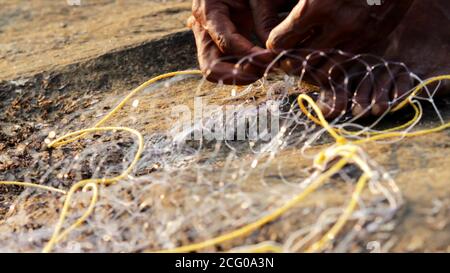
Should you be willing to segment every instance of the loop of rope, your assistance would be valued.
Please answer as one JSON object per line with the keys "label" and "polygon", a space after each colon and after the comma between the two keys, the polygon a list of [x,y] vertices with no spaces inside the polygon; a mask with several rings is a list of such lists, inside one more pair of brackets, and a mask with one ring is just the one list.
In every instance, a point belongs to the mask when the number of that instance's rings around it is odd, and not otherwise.
{"label": "loop of rope", "polygon": [[[359,155],[361,150],[358,144],[396,137],[411,137],[429,134],[450,128],[450,122],[435,128],[412,132],[404,132],[398,131],[416,123],[421,115],[421,109],[415,105],[413,99],[423,88],[435,82],[450,79],[450,74],[429,79],[416,87],[409,97],[394,108],[392,112],[398,111],[408,105],[414,108],[415,114],[413,119],[400,126],[374,133],[367,132],[368,137],[354,141],[347,139],[345,135],[357,134],[330,125],[316,103],[310,96],[304,94],[298,95],[298,103],[301,110],[309,119],[322,127],[332,136],[335,141],[334,145],[324,149],[315,157],[314,164],[318,171],[313,174],[312,179],[306,188],[283,205],[255,221],[235,230],[205,241],[171,249],[161,250],[156,252],[190,252],[197,251],[245,236],[269,223],[274,221],[301,202],[323,185],[334,175],[340,171],[348,164],[355,164],[364,172],[359,178],[349,202],[341,215],[336,222],[323,237],[309,247],[306,251],[311,252],[321,251],[333,241],[348,221],[356,208],[362,192],[374,174],[370,167],[363,158]],[[132,91],[111,111],[91,128],[86,129],[64,135],[47,145],[51,148],[57,148],[66,145],[82,138],[91,133],[111,131],[115,132],[120,131],[130,133],[138,139],[138,148],[133,160],[125,171],[116,177],[84,180],[75,183],[68,192],[55,188],[26,182],[0,181],[0,185],[16,185],[26,187],[32,187],[59,193],[65,195],[64,204],[52,236],[42,252],[51,252],[56,244],[65,238],[72,231],[81,225],[93,213],[98,197],[98,185],[106,186],[127,178],[139,161],[144,149],[144,138],[138,131],[125,127],[100,127],[122,108],[134,95],[160,80],[180,75],[200,75],[202,71],[194,70],[187,70],[164,74],[151,79]],[[84,214],[65,230],[61,231],[75,192],[80,189],[93,192],[90,203]],[[282,252],[280,247],[268,244],[261,244],[245,250],[249,252],[259,252],[263,251]],[[309,112],[304,102],[308,103],[317,117]],[[329,165],[334,159],[340,159]]]}

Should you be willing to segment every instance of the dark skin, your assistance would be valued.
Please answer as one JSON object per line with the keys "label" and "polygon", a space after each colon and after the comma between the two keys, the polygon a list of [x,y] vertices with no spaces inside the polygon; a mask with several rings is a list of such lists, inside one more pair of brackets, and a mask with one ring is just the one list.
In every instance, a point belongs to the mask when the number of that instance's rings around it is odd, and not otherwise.
{"label": "dark skin", "polygon": [[[343,0],[339,1],[327,0],[310,0],[308,1],[299,1],[285,20],[273,29],[267,41],[267,47],[273,50],[301,48],[310,48],[318,50],[338,49],[355,54],[369,52],[373,46],[393,32],[412,5],[413,0],[387,1],[381,6],[368,6],[365,1],[353,0]],[[308,70],[313,75],[306,75],[305,80],[321,86],[321,95],[317,103],[327,118],[335,118],[344,114],[350,108],[355,116],[381,115],[389,108],[389,101],[394,101],[396,97],[401,97],[412,87],[410,81],[403,78],[410,78],[402,66],[388,67],[380,67],[368,74],[351,73],[350,70],[365,71],[368,66],[376,64],[381,61],[370,58],[366,61],[369,65],[358,62],[346,62],[349,57],[338,54],[331,54],[323,57],[319,56],[310,59]],[[296,73],[301,64],[294,59],[288,58],[282,61],[281,66],[287,73]],[[351,80],[358,83],[343,83],[347,74],[356,74],[357,76]],[[392,80],[399,77],[403,77],[399,80],[403,85],[392,87]],[[340,63],[345,63],[344,67],[339,65],[340,71],[335,66]],[[397,94],[390,95],[391,88],[396,88],[392,92]],[[327,77],[331,75],[332,81]],[[329,72],[332,67],[336,68]]]}
{"label": "dark skin", "polygon": [[[278,10],[289,9],[285,6],[292,7],[293,1],[278,0],[270,1],[262,1],[234,0],[193,0],[193,15],[189,18],[188,23],[194,33],[197,45],[200,68],[209,80],[215,82],[221,81],[226,84],[234,84],[243,85],[251,83],[262,77],[268,64],[273,60],[274,54],[263,47],[271,31],[281,20],[269,21],[273,19],[265,16],[275,6]],[[257,35],[259,46],[251,41],[251,34]],[[245,57],[245,61],[238,61]]]}
{"label": "dark skin", "polygon": [[[303,74],[304,80],[321,86],[321,94],[317,102],[328,119],[335,118],[351,111],[356,117],[378,116],[384,113],[407,95],[415,83],[408,72],[412,71],[423,78],[450,73],[450,28],[446,27],[450,21],[450,2],[446,0],[387,0],[380,6],[368,6],[365,0],[302,0],[298,1],[276,0],[243,0],[239,1],[215,0],[195,0],[193,25],[199,51],[199,62],[208,79],[214,81],[225,78],[225,83],[236,84],[248,84],[260,78],[271,59],[284,50],[290,50],[289,54],[280,59],[279,66],[289,74]],[[354,61],[348,56],[329,49],[338,49],[354,54],[367,53],[379,56],[389,61],[389,65],[384,65],[380,58],[365,57],[360,61]],[[218,60],[226,56],[245,57],[249,54],[259,55],[235,68],[234,61],[226,63]],[[273,55],[268,54],[262,46],[253,45],[250,38],[253,32],[259,38],[259,42],[272,51]],[[314,54],[304,48],[329,52],[325,56]],[[291,11],[283,21],[278,15],[287,10]],[[225,36],[216,33],[232,33],[228,39],[218,38]],[[308,60],[307,69],[303,71],[305,58]],[[218,13],[222,16],[207,16]],[[406,63],[407,67],[403,65],[394,62]],[[234,26],[228,23],[226,17]]]}

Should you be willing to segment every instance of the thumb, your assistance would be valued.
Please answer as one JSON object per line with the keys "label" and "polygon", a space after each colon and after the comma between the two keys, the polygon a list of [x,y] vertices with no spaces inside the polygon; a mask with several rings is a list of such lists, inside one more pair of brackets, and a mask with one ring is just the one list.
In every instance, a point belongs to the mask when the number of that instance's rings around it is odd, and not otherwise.
{"label": "thumb", "polygon": [[306,10],[307,1],[302,0],[298,2],[298,3],[284,20],[271,31],[266,43],[267,48],[272,50],[283,49],[291,49],[293,48],[310,35],[310,30],[306,28],[308,23],[304,15]]}

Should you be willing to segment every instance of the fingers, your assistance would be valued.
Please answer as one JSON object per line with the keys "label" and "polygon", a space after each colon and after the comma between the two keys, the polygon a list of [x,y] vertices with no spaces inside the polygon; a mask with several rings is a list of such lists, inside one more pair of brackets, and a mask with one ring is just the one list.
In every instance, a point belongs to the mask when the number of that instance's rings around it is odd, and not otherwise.
{"label": "fingers", "polygon": [[392,107],[394,107],[398,104],[405,100],[412,91],[412,90],[414,86],[414,80],[409,72],[406,68],[404,68],[400,70],[400,71],[396,76],[391,93],[391,97]]}
{"label": "fingers", "polygon": [[357,86],[353,99],[353,103],[352,112],[355,117],[361,118],[369,116],[381,116],[387,112],[393,107],[405,99],[413,87],[414,82],[406,68],[402,65],[394,64],[393,65],[387,64],[385,65],[379,66],[367,72],[367,73]]}
{"label": "fingers", "polygon": [[228,12],[219,9],[219,11],[212,13],[209,17],[206,22],[205,27],[213,40],[216,44],[222,53],[239,57],[246,56],[264,49],[256,46],[245,37],[238,32],[236,26],[231,21]]}
{"label": "fingers", "polygon": [[317,82],[320,83],[322,88],[321,95],[318,101],[318,105],[319,107],[327,118],[332,119],[342,116],[346,113],[350,105],[350,99],[352,95],[350,91],[348,75],[347,70],[351,63],[348,60],[348,56],[338,51],[334,53],[326,54],[323,57],[325,61],[322,61],[320,65],[316,67],[316,71],[318,72],[315,77]]}
{"label": "fingers", "polygon": [[278,15],[280,9],[281,1],[270,1],[250,0],[250,4],[254,20],[255,26],[255,32],[259,39],[265,44],[269,36],[271,31],[281,22],[281,20]]}
{"label": "fingers", "polygon": [[372,103],[371,111],[372,116],[381,116],[386,113],[389,109],[390,105],[390,98],[391,90],[394,84],[395,78],[393,71],[390,71],[389,67],[387,66],[381,70],[381,72],[376,75],[377,79],[374,85],[372,94],[372,98],[371,105]]}
{"label": "fingers", "polygon": [[324,115],[328,119],[334,119],[342,116],[346,113],[348,105],[349,99],[349,93],[347,89],[342,85],[333,85],[328,88],[322,90],[318,100],[317,104]]}
{"label": "fingers", "polygon": [[364,118],[371,115],[370,108],[373,85],[374,80],[371,73],[367,72],[362,79],[356,86],[356,89],[352,101],[353,105],[352,106],[352,113],[354,117],[360,118]]}
{"label": "fingers", "polygon": [[350,106],[349,100],[351,97],[349,82],[349,75],[348,71],[350,67],[355,65],[350,55],[340,51],[332,51],[328,52],[303,50],[297,50],[285,55],[287,58],[281,62],[281,68],[287,72],[296,74],[301,76],[301,80],[313,84],[320,86],[321,93],[317,103],[326,118],[331,119],[344,115],[347,111],[348,106]]}
{"label": "fingers", "polygon": [[350,67],[354,65],[354,62],[351,62],[351,56],[341,51],[330,51],[326,52],[322,51],[300,50],[295,50],[283,55],[287,57],[280,61],[280,66],[286,73],[301,76],[301,80],[308,82],[310,84],[318,85],[322,87],[330,87],[331,84],[345,84],[345,80],[349,77],[348,71]]}
{"label": "fingers", "polygon": [[306,71],[306,75],[310,69],[310,74],[314,74],[315,83],[320,85],[329,87],[333,85],[346,85],[347,71],[350,64],[348,61],[349,57],[339,51],[334,52],[328,52],[330,53],[321,52],[317,54],[319,57],[312,60],[308,62],[308,66]]}
{"label": "fingers", "polygon": [[[208,33],[220,51],[225,55],[239,58],[252,55],[257,63],[270,63],[273,58],[267,54],[262,54],[265,50],[251,42],[246,36],[253,25],[250,9],[248,5],[240,3],[240,1],[233,2],[221,1],[210,2],[206,1],[203,5],[197,4],[193,4],[193,14],[196,20]],[[239,30],[235,23],[239,23]]]}
{"label": "fingers", "polygon": [[406,67],[402,64],[385,64],[376,75],[378,80],[375,83],[372,96],[372,116],[380,116],[384,114],[396,105],[406,99],[413,86],[414,83],[412,78]]}
{"label": "fingers", "polygon": [[[196,39],[200,67],[206,76],[208,80],[228,84],[248,84],[253,82],[262,77],[266,68],[272,61],[274,57],[270,51],[262,48],[255,45],[248,39],[250,31],[253,26],[252,16],[247,1],[207,1],[193,0],[193,17],[189,18],[189,23],[194,32]],[[241,59],[237,65],[232,62]],[[228,58],[228,62],[223,60]]]}
{"label": "fingers", "polygon": [[307,1],[301,0],[298,3],[284,20],[277,26],[272,30],[268,38],[266,43],[266,47],[273,50],[292,49],[299,45],[302,41],[308,38],[311,34],[308,25],[307,21],[303,18],[306,11]]}
{"label": "fingers", "polygon": [[221,61],[222,53],[212,39],[209,34],[196,20],[192,18],[188,22],[194,33],[198,54],[199,65],[207,80],[215,82],[222,82],[225,84],[244,85],[249,84],[259,79],[263,75],[264,69],[249,62],[243,63],[239,65],[232,63]]}

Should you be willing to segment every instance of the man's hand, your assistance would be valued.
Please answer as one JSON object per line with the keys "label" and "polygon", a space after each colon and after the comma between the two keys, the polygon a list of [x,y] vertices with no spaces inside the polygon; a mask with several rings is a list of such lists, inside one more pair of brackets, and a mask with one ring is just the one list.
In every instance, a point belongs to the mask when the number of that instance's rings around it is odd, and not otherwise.
{"label": "man's hand", "polygon": [[193,14],[187,23],[193,30],[196,40],[200,67],[206,76],[208,80],[217,82],[221,81],[226,84],[249,84],[262,77],[267,65],[272,61],[273,53],[251,42],[251,35],[255,33],[263,46],[270,32],[280,21],[277,16],[280,9],[293,0],[193,0]]}
{"label": "man's hand", "polygon": [[380,5],[369,5],[365,0],[300,0],[284,21],[272,30],[267,42],[267,48],[274,49],[311,48],[318,50],[321,49],[340,49],[349,52],[356,53],[367,48],[385,37],[392,32],[402,19],[414,0],[389,0],[385,1]]}
{"label": "man's hand", "polygon": [[[415,0],[387,0],[380,5],[368,5],[367,1],[361,0],[300,0],[285,20],[272,30],[266,43],[267,47],[277,53],[287,50],[297,49],[291,56],[283,59],[280,64],[281,68],[288,73],[295,74],[305,73],[303,78],[313,84],[319,84],[322,88],[321,96],[318,102],[325,114],[330,118],[336,117],[346,112],[352,100],[356,106],[354,113],[358,114],[362,113],[361,109],[366,109],[373,100],[376,107],[382,99],[384,105],[380,109],[386,109],[386,91],[380,89],[373,92],[361,92],[353,95],[354,90],[350,90],[347,81],[348,67],[358,71],[366,71],[366,67],[355,67],[355,62],[346,62],[349,57],[339,53],[324,55],[308,55],[312,52],[305,49],[328,51],[338,49],[355,54],[371,52],[371,48],[381,42],[386,42],[386,38],[398,25]],[[381,71],[377,74],[389,74],[391,71]],[[305,67],[305,59],[307,59],[307,67]]]}

